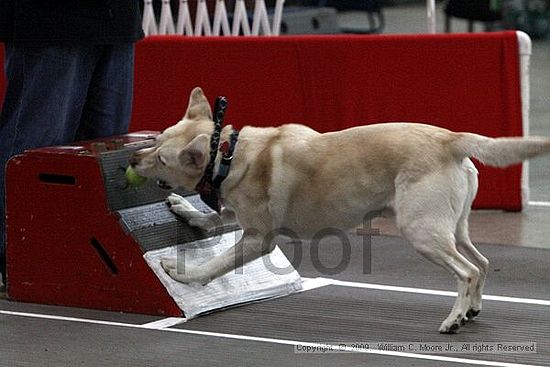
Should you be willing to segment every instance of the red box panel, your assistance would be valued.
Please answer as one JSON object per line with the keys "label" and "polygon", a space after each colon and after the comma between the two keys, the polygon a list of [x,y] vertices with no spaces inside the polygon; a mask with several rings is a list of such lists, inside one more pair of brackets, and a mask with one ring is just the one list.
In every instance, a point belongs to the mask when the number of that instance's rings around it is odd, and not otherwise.
{"label": "red box panel", "polygon": [[[19,301],[159,315],[182,316],[181,311],[143,258],[143,251],[132,235],[125,232],[116,213],[111,211],[108,206],[105,185],[97,154],[92,152],[90,143],[84,143],[80,148],[76,146],[38,149],[29,151],[10,160],[7,169],[7,222],[8,294],[10,299]],[[125,143],[136,139],[122,137]]]}

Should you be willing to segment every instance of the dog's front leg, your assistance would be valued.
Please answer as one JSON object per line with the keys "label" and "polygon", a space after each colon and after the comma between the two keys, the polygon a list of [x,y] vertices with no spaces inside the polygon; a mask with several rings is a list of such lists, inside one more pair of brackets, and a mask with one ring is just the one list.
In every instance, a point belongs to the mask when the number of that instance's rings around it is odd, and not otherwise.
{"label": "dog's front leg", "polygon": [[204,285],[217,278],[240,267],[249,262],[256,259],[273,250],[274,246],[270,243],[265,243],[263,236],[250,234],[245,231],[241,239],[231,248],[200,266],[190,265],[186,264],[182,270],[178,271],[177,264],[173,261],[163,261],[162,265],[167,274],[175,280],[184,283],[198,283]]}
{"label": "dog's front leg", "polygon": [[175,214],[186,221],[189,225],[200,228],[206,231],[209,231],[221,226],[229,224],[236,224],[234,213],[224,208],[222,211],[221,216],[214,212],[210,213],[203,213],[198,210],[183,197],[177,194],[173,193],[168,196],[166,200],[170,206],[170,210]]}

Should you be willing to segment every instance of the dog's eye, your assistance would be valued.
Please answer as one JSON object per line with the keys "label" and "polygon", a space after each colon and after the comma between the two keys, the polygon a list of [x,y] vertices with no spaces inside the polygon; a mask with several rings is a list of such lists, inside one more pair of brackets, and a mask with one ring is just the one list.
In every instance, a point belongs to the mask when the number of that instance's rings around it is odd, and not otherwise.
{"label": "dog's eye", "polygon": [[166,163],[163,157],[159,154],[157,157],[159,162],[164,166],[166,166]]}

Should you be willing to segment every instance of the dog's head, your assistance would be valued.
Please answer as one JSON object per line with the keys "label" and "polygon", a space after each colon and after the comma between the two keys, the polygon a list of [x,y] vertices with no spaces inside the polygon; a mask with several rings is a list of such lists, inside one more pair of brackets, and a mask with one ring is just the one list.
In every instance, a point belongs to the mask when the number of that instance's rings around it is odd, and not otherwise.
{"label": "dog's head", "polygon": [[196,87],[191,93],[187,110],[182,120],[175,125],[168,128],[158,135],[154,146],[136,151],[130,158],[130,164],[139,175],[150,178],[155,178],[165,182],[172,187],[180,187],[186,190],[193,190],[201,179],[209,162],[210,156],[210,138],[215,128],[209,103],[200,87]]}

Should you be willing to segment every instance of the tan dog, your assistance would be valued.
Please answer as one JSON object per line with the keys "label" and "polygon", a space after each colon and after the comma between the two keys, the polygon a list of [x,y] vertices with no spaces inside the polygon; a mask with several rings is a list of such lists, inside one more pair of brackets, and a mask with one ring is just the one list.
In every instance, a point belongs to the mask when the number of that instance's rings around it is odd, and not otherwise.
{"label": "tan dog", "polygon": [[[458,279],[458,296],[450,314],[442,323],[439,332],[454,333],[467,320],[477,315],[481,311],[482,291],[489,264],[473,245],[468,235],[468,215],[478,187],[477,170],[468,157],[475,157],[489,166],[507,166],[550,151],[550,138],[505,138],[493,139],[470,133],[458,133],[428,125],[405,123],[388,123],[357,127],[337,132],[322,134],[302,125],[286,125],[275,128],[244,127],[240,133],[229,175],[220,187],[225,209],[222,214],[234,213],[237,221],[244,231],[242,239],[231,249],[201,266],[185,266],[185,273],[178,273],[174,259],[163,260],[163,267],[173,279],[186,283],[196,282],[204,284],[272,250],[274,243],[265,244],[265,236],[275,229],[285,228],[306,240],[324,228],[353,229],[370,213],[390,208],[395,212],[398,226],[402,234],[420,254],[451,272]],[[210,157],[210,139],[214,129],[210,106],[201,89],[196,87],[191,94],[188,109],[182,121],[159,134],[155,147],[139,150],[130,161],[139,175],[159,178],[173,186],[193,190],[202,178]],[[174,212],[187,219],[191,225],[208,228],[211,218],[199,212],[180,196],[172,195],[168,198]],[[221,140],[227,141],[232,130],[230,126],[223,128]]]}

